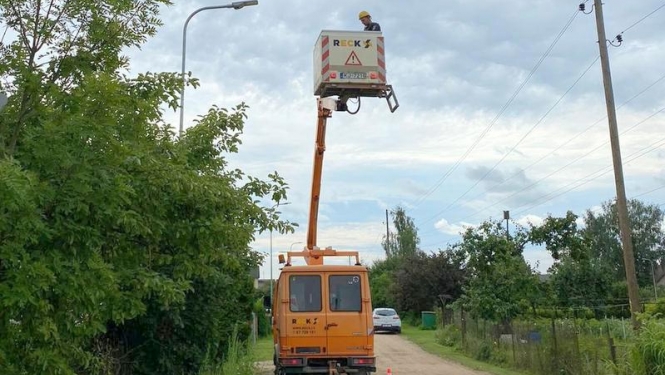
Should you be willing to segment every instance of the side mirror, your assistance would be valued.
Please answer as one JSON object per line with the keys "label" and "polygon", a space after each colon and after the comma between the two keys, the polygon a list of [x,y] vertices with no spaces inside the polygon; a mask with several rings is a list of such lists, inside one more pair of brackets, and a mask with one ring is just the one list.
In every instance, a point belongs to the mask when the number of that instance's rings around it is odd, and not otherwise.
{"label": "side mirror", "polygon": [[270,309],[272,306],[271,296],[263,296],[263,305],[265,309]]}

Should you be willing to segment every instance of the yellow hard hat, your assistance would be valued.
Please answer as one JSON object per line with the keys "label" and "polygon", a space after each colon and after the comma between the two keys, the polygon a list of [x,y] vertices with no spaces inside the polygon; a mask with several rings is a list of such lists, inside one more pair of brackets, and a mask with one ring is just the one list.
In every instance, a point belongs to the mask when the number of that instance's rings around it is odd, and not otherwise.
{"label": "yellow hard hat", "polygon": [[365,17],[369,17],[371,15],[366,11],[361,11],[359,14],[359,19],[361,19]]}

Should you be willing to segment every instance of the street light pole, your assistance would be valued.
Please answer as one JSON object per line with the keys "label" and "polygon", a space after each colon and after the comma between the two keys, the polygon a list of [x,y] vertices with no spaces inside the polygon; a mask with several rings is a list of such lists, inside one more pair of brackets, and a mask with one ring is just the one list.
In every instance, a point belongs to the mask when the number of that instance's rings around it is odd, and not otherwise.
{"label": "street light pole", "polygon": [[[270,282],[270,296],[272,299],[273,295],[273,254],[272,235],[272,231],[273,233],[272,226],[270,228]],[[273,209],[281,205],[280,204],[279,202],[274,205],[273,205],[271,209]],[[281,204],[282,205],[286,205],[290,204],[290,202],[289,202]]]}
{"label": "street light pole", "polygon": [[651,264],[652,275],[654,292],[655,297],[656,301],[658,299],[657,286],[655,273],[654,264],[655,260],[652,259],[650,262]]}
{"label": "street light pole", "polygon": [[183,27],[182,48],[181,74],[182,82],[180,110],[179,136],[181,136],[183,132],[184,108],[185,75],[186,45],[186,33],[188,24],[194,15],[202,11],[215,9],[232,8],[238,10],[248,6],[258,5],[258,0],[253,0],[251,1],[239,1],[228,4],[215,6],[209,6],[200,8],[191,13],[186,20]]}
{"label": "street light pole", "polygon": [[0,109],[5,108],[3,107],[7,104],[8,98],[6,94],[2,92],[0,92]]}
{"label": "street light pole", "polygon": [[273,254],[272,233],[272,226],[270,229],[270,298],[273,298]]}

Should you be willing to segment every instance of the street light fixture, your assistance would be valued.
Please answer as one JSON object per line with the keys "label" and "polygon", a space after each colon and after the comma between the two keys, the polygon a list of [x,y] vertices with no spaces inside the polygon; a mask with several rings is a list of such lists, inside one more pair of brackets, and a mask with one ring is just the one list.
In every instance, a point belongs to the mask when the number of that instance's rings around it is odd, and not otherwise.
{"label": "street light fixture", "polygon": [[[272,226],[270,228],[270,296],[272,299],[273,293],[273,256],[272,235],[272,231],[273,233]],[[273,209],[281,205],[287,205],[291,203],[289,202],[288,202],[281,204],[279,202],[277,203],[270,208]]]}
{"label": "street light fixture", "polygon": [[209,6],[200,8],[191,13],[186,20],[183,28],[182,49],[182,62],[181,71],[182,85],[181,93],[179,133],[180,137],[183,133],[184,111],[184,102],[185,80],[185,70],[186,48],[186,33],[188,24],[192,17],[201,11],[208,10],[230,8],[238,10],[248,6],[258,5],[258,0],[253,0],[249,1],[239,1],[228,4],[215,6]]}
{"label": "street light fixture", "polygon": [[303,242],[298,241],[300,242],[295,242],[290,245],[290,251],[292,251],[292,249],[293,245],[298,244],[302,244]]}

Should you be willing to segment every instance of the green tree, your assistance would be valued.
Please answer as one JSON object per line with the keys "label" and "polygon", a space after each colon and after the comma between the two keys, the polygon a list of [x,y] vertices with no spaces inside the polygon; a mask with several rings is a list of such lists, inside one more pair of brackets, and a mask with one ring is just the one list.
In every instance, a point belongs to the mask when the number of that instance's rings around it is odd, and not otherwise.
{"label": "green tree", "polygon": [[586,258],[579,260],[575,260],[570,257],[564,257],[559,263],[554,266],[553,274],[550,281],[556,300],[557,306],[580,307],[578,306],[593,307],[598,307],[610,304],[617,301],[610,301],[612,286],[612,281],[611,276],[607,274],[598,260]]}
{"label": "green tree", "polygon": [[501,321],[507,321],[524,312],[538,297],[538,281],[537,276],[525,261],[522,255],[523,249],[528,237],[523,228],[518,228],[513,237],[508,237],[502,222],[488,221],[475,228],[469,228],[464,232],[462,242],[458,245],[460,249],[466,256],[466,269],[468,277],[468,283],[463,287],[464,294],[459,302],[475,316],[488,320]]}
{"label": "green tree", "polygon": [[220,360],[234,324],[247,322],[254,301],[249,270],[261,262],[261,257],[249,247],[256,233],[271,227],[280,232],[292,231],[292,223],[281,221],[274,210],[262,208],[260,201],[286,199],[287,186],[277,172],[262,180],[228,168],[224,155],[237,152],[247,107],[243,104],[230,111],[214,107],[178,140],[162,120],[162,106],[176,108],[182,79],[174,73],[148,73],[129,78],[119,73],[129,62],[119,53],[123,48],[141,45],[160,24],[156,11],[167,0],[88,0],[43,2],[0,0],[3,20],[19,37],[0,48],[0,75],[9,100],[0,117],[0,321],[0,374],[115,374],[196,373],[206,352]]}
{"label": "green tree", "polygon": [[531,242],[538,245],[545,244],[555,261],[550,270],[552,276],[549,281],[556,306],[577,307],[581,306],[590,307],[602,306],[611,302],[610,297],[613,281],[600,259],[592,258],[589,241],[584,238],[582,230],[578,228],[577,223],[578,216],[569,210],[564,217],[554,217],[549,215],[540,226],[531,225],[529,236]]}
{"label": "green tree", "polygon": [[401,311],[418,314],[422,311],[430,310],[441,302],[439,296],[447,295],[455,301],[462,293],[462,286],[464,282],[465,272],[463,264],[463,257],[459,256],[453,249],[427,254],[421,252],[402,258],[402,262],[395,272],[391,290],[395,300],[397,308]]}
{"label": "green tree", "polygon": [[[656,205],[649,205],[634,199],[628,200],[628,206],[638,283],[642,287],[649,285],[652,281],[651,261],[665,258],[665,235],[662,228],[664,216],[662,209]],[[619,229],[617,211],[614,201],[607,201],[602,204],[601,213],[595,213],[588,209],[585,217],[585,227],[583,231],[583,235],[589,244],[592,257],[600,259],[615,281],[625,280],[625,270],[623,260],[623,254],[619,234]]]}
{"label": "green tree", "polygon": [[369,268],[369,279],[372,298],[372,303],[374,307],[395,307],[395,299],[392,290],[394,279],[394,271],[400,267],[401,260],[399,258],[391,257],[386,259],[376,260]]}
{"label": "green tree", "polygon": [[390,212],[395,229],[395,233],[388,233],[389,237],[383,236],[382,245],[386,253],[387,257],[398,256],[406,256],[415,254],[418,250],[418,247],[420,240],[418,236],[418,230],[412,218],[408,216],[403,208],[398,206],[398,207]]}
{"label": "green tree", "polygon": [[529,237],[529,241],[535,244],[540,245],[545,244],[547,249],[551,254],[555,261],[568,257],[577,260],[584,258],[588,258],[588,248],[577,225],[578,216],[571,211],[568,211],[565,217],[560,218],[549,215],[540,226],[536,226],[530,223]]}

